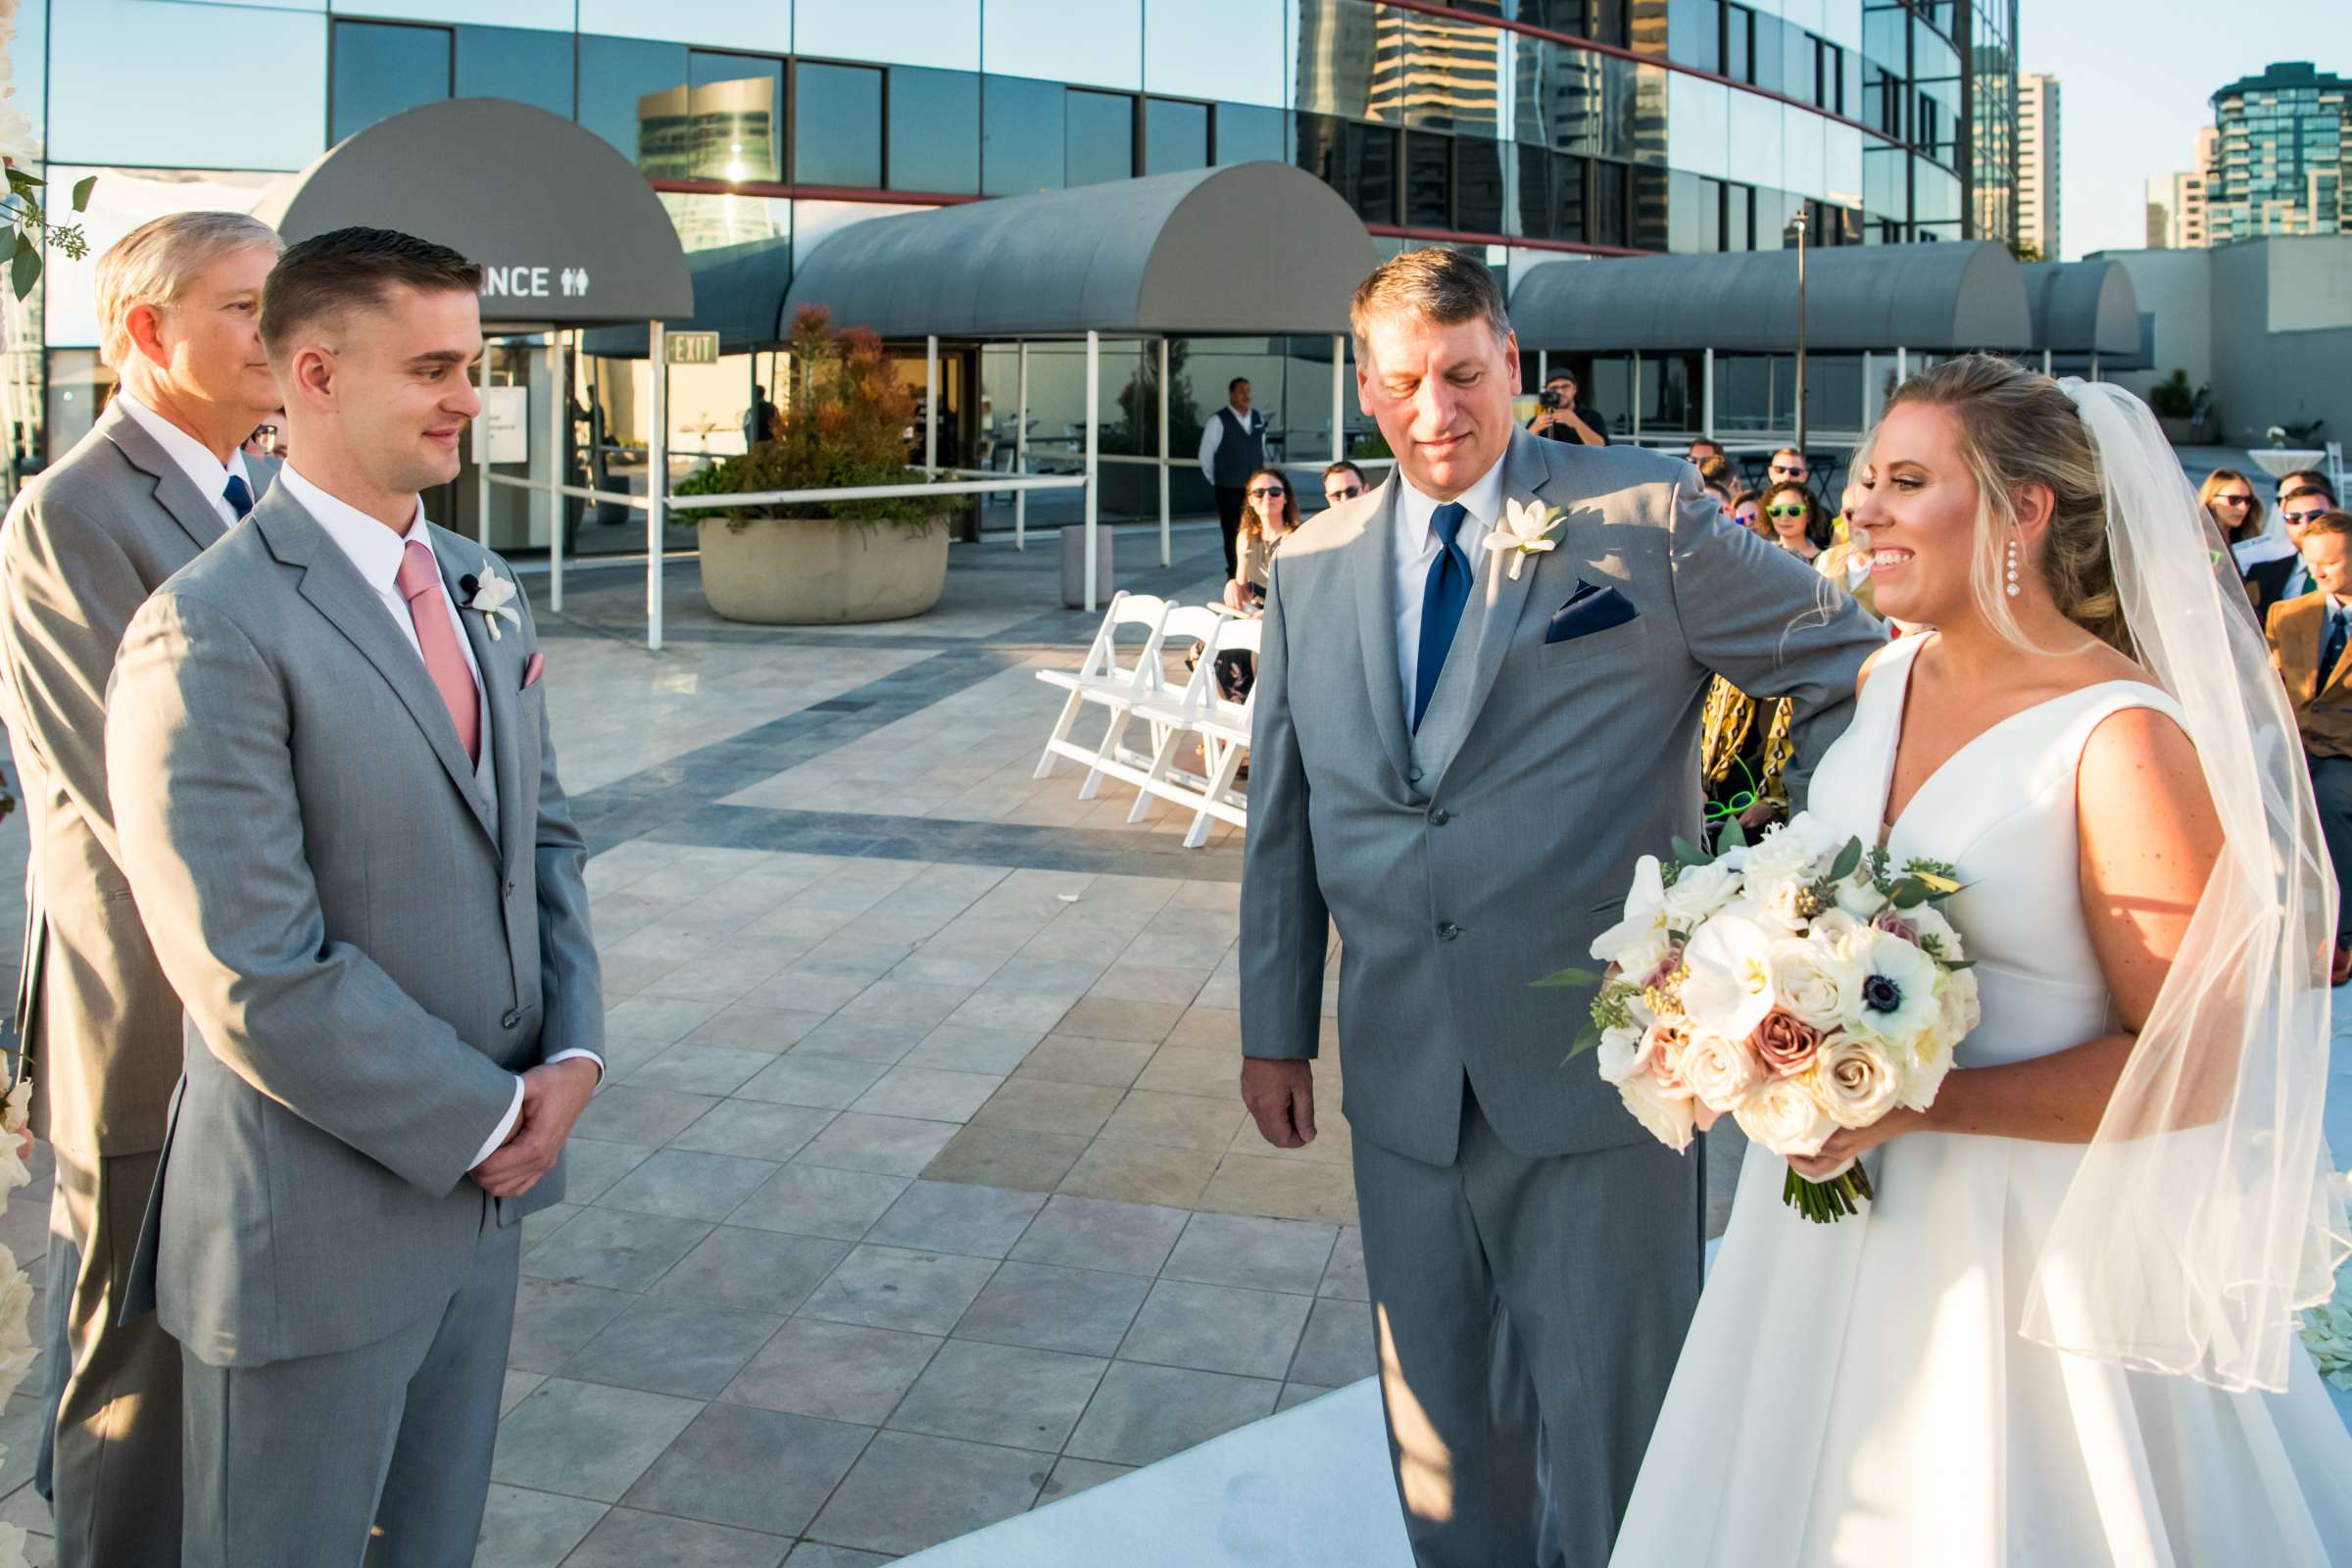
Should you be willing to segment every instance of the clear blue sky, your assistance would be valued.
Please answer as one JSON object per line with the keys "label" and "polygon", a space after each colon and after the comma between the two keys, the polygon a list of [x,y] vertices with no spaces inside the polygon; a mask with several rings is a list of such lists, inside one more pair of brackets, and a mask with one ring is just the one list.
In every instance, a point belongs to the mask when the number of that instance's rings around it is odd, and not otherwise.
{"label": "clear blue sky", "polygon": [[2217,88],[2281,60],[2311,60],[2323,71],[2352,74],[2352,24],[2342,0],[2232,0],[2225,5],[2168,0],[2022,0],[2020,24],[2022,71],[2054,74],[2062,85],[2062,250],[2067,260],[2100,249],[2137,248],[2143,244],[2145,176],[2187,168],[2197,127],[2211,123],[2210,96]]}

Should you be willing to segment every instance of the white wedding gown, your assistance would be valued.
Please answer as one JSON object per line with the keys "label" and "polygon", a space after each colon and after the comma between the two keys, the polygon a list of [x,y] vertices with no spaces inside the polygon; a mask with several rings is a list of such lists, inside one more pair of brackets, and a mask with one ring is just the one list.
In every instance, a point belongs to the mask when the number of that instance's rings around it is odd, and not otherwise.
{"label": "white wedding gown", "polygon": [[[1785,1161],[1751,1146],[1741,1170],[1735,1206],[1637,1485],[1612,1563],[1621,1568],[1979,1568],[1984,1565],[2352,1568],[2352,1442],[2299,1343],[2285,1395],[2229,1394],[2187,1378],[2134,1372],[2047,1349],[2017,1332],[2030,1274],[2082,1152],[2074,1146],[1918,1132],[1893,1139],[1865,1158],[1880,1196],[1855,1218],[1815,1226],[1783,1205]],[[1984,1021],[1957,1052],[1960,1066],[1982,1066],[2058,1052],[2112,1029],[2110,1004],[2080,908],[2074,781],[2082,746],[2099,720],[2130,707],[2179,712],[2156,686],[2111,682],[2055,699],[1992,725],[1929,778],[1887,835],[1891,854],[1954,861],[1969,885],[1945,906],[1978,962]],[[1889,649],[1864,689],[1850,729],[1826,755],[1811,785],[1810,810],[1841,831],[1878,841],[1912,661],[1925,637]]]}

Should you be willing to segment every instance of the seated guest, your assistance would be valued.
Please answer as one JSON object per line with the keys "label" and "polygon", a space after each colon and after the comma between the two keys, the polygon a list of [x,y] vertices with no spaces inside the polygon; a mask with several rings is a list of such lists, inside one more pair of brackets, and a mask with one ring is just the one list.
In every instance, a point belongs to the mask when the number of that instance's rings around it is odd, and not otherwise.
{"label": "seated guest", "polygon": [[1733,521],[1770,542],[1773,536],[1764,516],[1761,498],[1747,495],[1732,505],[1727,509]]}
{"label": "seated guest", "polygon": [[1320,477],[1328,509],[1362,494],[1369,488],[1365,475],[1354,463],[1343,460],[1329,465]]}
{"label": "seated guest", "polygon": [[1833,526],[1808,487],[1800,481],[1783,480],[1771,484],[1762,497],[1768,539],[1817,565],[1824,552],[1836,542]]}
{"label": "seated guest", "polygon": [[2230,551],[2241,573],[2264,562],[2288,559],[2296,555],[2294,544],[2281,533],[2273,534],[2263,531],[2268,510],[2245,475],[2235,469],[2216,468],[2199,488],[2199,499]]}
{"label": "seated guest", "polygon": [[1812,477],[1808,460],[1804,454],[1791,447],[1783,447],[1773,454],[1768,466],[1767,483],[1789,481],[1810,485]]}
{"label": "seated guest", "polygon": [[1280,471],[1262,466],[1250,474],[1245,485],[1245,507],[1236,533],[1238,572],[1227,584],[1223,600],[1229,609],[1252,613],[1262,609],[1268,563],[1281,540],[1299,525],[1301,519],[1295,494]]}
{"label": "seated guest", "polygon": [[2268,612],[2267,630],[2274,663],[2284,680],[2306,754],[2321,824],[2339,884],[2339,908],[2330,983],[2341,987],[2352,974],[2352,679],[2343,655],[2352,636],[2352,515],[2328,509],[2308,515],[2301,527],[2303,559],[2317,587],[2314,592],[2277,604]]}
{"label": "seated guest", "polygon": [[[2257,564],[2246,572],[2248,590],[2258,615],[2265,615],[2274,605],[2312,593],[2315,584],[2304,559],[2298,555]],[[2336,497],[2324,483],[2307,483],[2283,489],[2279,507],[2279,519],[2286,538],[2300,551],[2306,525],[2317,514],[2336,510]]]}

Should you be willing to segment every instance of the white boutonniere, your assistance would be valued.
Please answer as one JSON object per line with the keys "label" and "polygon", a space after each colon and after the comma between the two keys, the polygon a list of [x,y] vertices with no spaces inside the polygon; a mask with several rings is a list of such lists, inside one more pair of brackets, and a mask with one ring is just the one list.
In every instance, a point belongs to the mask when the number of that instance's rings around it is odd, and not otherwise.
{"label": "white boutonniere", "polygon": [[460,588],[467,595],[465,608],[483,614],[487,631],[494,642],[501,638],[500,618],[516,625],[520,625],[520,615],[514,603],[517,594],[514,583],[486,569],[478,579],[470,573],[461,579]]}
{"label": "white boutonniere", "polygon": [[1488,551],[1512,551],[1508,574],[1513,581],[1519,578],[1522,565],[1528,557],[1557,549],[1557,535],[1567,519],[1564,510],[1557,507],[1544,507],[1533,501],[1506,501],[1502,517],[1485,541]]}

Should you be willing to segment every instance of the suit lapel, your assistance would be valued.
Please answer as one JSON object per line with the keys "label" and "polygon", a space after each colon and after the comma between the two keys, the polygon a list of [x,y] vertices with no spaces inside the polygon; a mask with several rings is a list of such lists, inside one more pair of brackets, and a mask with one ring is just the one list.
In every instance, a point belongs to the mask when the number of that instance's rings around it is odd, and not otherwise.
{"label": "suit lapel", "polygon": [[220,514],[183,470],[125,409],[111,405],[101,419],[101,430],[136,468],[155,480],[155,498],[159,504],[201,549],[208,548],[226,531]]}
{"label": "suit lapel", "polygon": [[304,568],[299,592],[378,669],[427,740],[474,820],[496,847],[497,829],[474,782],[474,766],[465,754],[447,710],[420,659],[391,617],[391,612],[342,552],[301,506],[274,487],[270,498],[251,514],[278,561]]}
{"label": "suit lapel", "polygon": [[1402,484],[1393,469],[1354,548],[1354,593],[1369,706],[1383,747],[1400,783],[1407,773],[1409,759],[1398,678],[1394,541]]}
{"label": "suit lapel", "polygon": [[488,616],[466,609],[458,579],[466,574],[466,562],[458,558],[463,545],[452,546],[451,537],[443,533],[435,538],[436,561],[473,654],[489,717],[492,769],[498,792],[497,837],[504,855],[511,860],[522,838],[519,811],[524,790],[519,775],[518,693],[514,683],[518,677],[506,656],[509,635],[519,637],[519,630],[510,624],[500,639],[494,641],[487,635]]}
{"label": "suit lapel", "polygon": [[[1470,686],[1459,731],[1465,740],[1492,690],[1544,556],[1530,561],[1513,580],[1504,552],[1485,551],[1487,563],[1473,563],[1473,570],[1485,574],[1475,590],[1472,608],[1478,618]],[[1551,476],[1543,439],[1515,430],[1504,459],[1503,502],[1540,500]]]}

